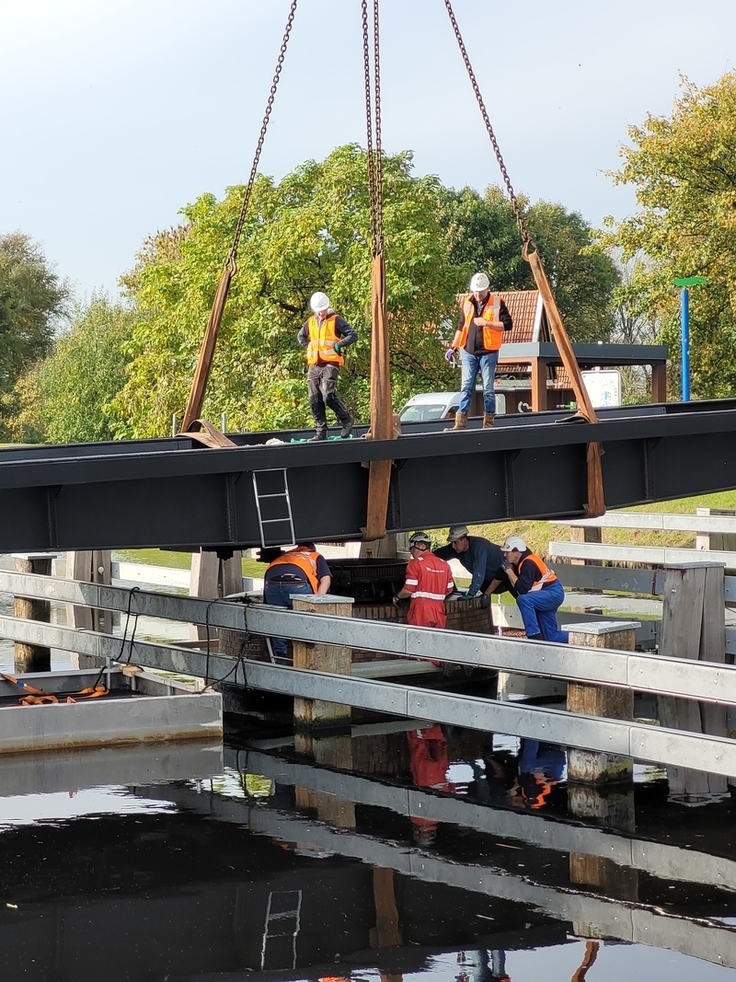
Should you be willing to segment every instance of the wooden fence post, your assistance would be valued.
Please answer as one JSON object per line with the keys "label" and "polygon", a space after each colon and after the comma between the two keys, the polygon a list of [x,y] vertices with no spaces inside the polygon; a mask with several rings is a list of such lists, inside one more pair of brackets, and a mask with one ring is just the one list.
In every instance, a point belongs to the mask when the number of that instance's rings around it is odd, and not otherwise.
{"label": "wooden fence post", "polygon": [[[666,568],[662,624],[659,649],[662,655],[713,662],[725,663],[725,598],[723,566],[703,563],[673,565]],[[722,705],[672,697],[658,696],[659,719],[662,726],[722,736],[727,734],[726,708]],[[724,777],[681,767],[667,767],[671,795],[687,798],[706,795],[726,795],[728,780]]]}
{"label": "wooden fence post", "polygon": [[[725,533],[697,533],[695,540],[695,550],[713,550],[736,551],[736,533]],[[700,507],[696,509],[696,516],[736,516],[734,509],[723,509]]]}
{"label": "wooden fence post", "polygon": [[[293,641],[293,666],[297,668],[329,672],[350,676],[352,667],[352,648],[342,645],[331,645],[301,641]],[[322,700],[294,698],[294,720],[297,728],[314,728],[349,724],[351,717],[350,706]],[[293,610],[346,617],[352,616],[353,598],[326,594],[322,595],[295,595],[293,599]]]}
{"label": "wooden fence post", "polygon": [[[51,652],[48,646],[15,642],[14,647],[14,670],[16,674],[51,671]],[[53,555],[46,553],[13,554],[14,572],[41,575],[51,575]],[[50,623],[50,601],[14,596],[14,617]]]}
{"label": "wooden fence post", "polygon": [[[603,827],[620,829],[631,832],[634,828],[634,806],[633,789],[621,786],[633,780],[633,759],[619,755],[568,748],[568,812],[572,817],[595,821]],[[620,866],[605,857],[573,853],[568,856],[571,882],[603,890],[609,895],[628,901],[638,901],[638,873],[634,870]],[[633,719],[634,704],[633,691],[575,682],[568,683],[567,710],[612,719]],[[603,622],[576,624],[570,632],[570,644],[630,651],[635,650],[635,632],[639,622]],[[576,925],[574,930],[582,936],[596,937],[596,933],[583,925]]]}
{"label": "wooden fence post", "polygon": [[[192,553],[189,595],[206,599],[214,599],[242,592],[243,587],[242,566],[243,552],[235,551],[230,559],[221,561],[214,550],[201,550]],[[194,640],[204,640],[207,636],[206,626],[191,624],[189,630],[190,637]],[[218,631],[210,627],[210,638],[217,637]]]}
{"label": "wooden fence post", "polygon": [[[567,692],[567,711],[606,718],[631,720],[633,716],[633,691],[577,682],[569,682]],[[631,780],[633,776],[633,761],[629,758],[614,754],[569,748],[568,753],[568,781],[597,785],[618,783]],[[640,622],[602,621],[571,625],[569,640],[570,645],[633,651],[635,647],[635,631]]]}

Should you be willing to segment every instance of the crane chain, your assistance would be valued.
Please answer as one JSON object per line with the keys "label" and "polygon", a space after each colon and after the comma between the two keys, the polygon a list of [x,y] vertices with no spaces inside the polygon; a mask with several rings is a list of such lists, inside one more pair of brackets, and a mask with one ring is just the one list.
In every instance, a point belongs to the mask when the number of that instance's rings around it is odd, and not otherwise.
{"label": "crane chain", "polygon": [[365,95],[367,142],[367,158],[370,222],[370,229],[373,256],[383,252],[383,185],[382,162],[380,73],[379,18],[379,0],[373,0],[373,87],[371,81],[370,37],[368,15],[367,0],[361,0]]}
{"label": "crane chain", "polygon": [[298,0],[292,0],[268,97],[253,161],[232,245],[225,264],[233,276],[237,270],[236,261],[238,248],[262,150],[281,73],[295,15],[297,6]]}
{"label": "crane chain", "polygon": [[498,163],[522,238],[525,251],[535,247],[524,222],[521,208],[509,177],[494,131],[471,63],[452,7],[451,0],[444,0],[445,4],[465,66],[490,140]]}

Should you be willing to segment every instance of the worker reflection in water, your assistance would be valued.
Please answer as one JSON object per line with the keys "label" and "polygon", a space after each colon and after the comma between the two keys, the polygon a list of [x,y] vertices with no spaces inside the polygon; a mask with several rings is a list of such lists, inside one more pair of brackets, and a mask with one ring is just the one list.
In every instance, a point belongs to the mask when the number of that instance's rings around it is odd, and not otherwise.
{"label": "worker reflection in water", "polygon": [[[402,599],[410,599],[407,621],[410,625],[440,628],[446,627],[446,615],[445,598],[454,592],[454,583],[450,567],[444,560],[437,557],[431,550],[432,540],[426,532],[416,532],[410,536],[409,545],[412,558],[407,566],[404,586],[392,600],[396,607]],[[441,662],[432,662],[439,667]]]}
{"label": "worker reflection in water", "polygon": [[462,967],[456,978],[456,982],[510,982],[505,965],[505,951],[500,950],[481,949],[458,952],[457,959],[458,965]]}
{"label": "worker reflection in water", "polygon": [[483,429],[494,426],[496,407],[494,382],[500,347],[505,333],[513,328],[511,315],[500,295],[490,293],[488,276],[480,271],[471,278],[469,294],[462,304],[462,318],[452,344],[444,355],[450,363],[453,359],[456,351],[460,350],[461,368],[461,398],[452,430],[466,430],[468,414],[478,374],[482,376],[484,404]]}
{"label": "worker reflection in water", "polygon": [[315,424],[315,435],[311,440],[318,441],[327,440],[327,426],[326,407],[330,408],[341,425],[340,438],[349,438],[354,420],[344,403],[339,398],[336,391],[339,369],[344,363],[343,351],[358,340],[357,332],[341,317],[332,310],[328,296],[322,292],[316,292],[311,296],[310,304],[313,314],[304,324],[298,334],[297,338],[301,346],[306,349],[308,368],[307,376],[309,401]]}
{"label": "worker reflection in water", "polygon": [[564,591],[555,573],[547,567],[543,560],[528,549],[524,540],[517,536],[510,536],[501,548],[504,556],[503,568],[521,613],[527,638],[531,640],[542,640],[559,643],[568,643],[569,633],[559,629],[556,612],[564,600]]}
{"label": "worker reflection in water", "polygon": [[[328,564],[312,542],[304,542],[274,559],[267,568],[264,579],[264,601],[268,604],[293,609],[292,595],[323,595],[328,593],[331,583],[331,574]],[[287,654],[287,644],[285,638],[271,638],[274,655],[284,659]]]}
{"label": "worker reflection in water", "polygon": [[[446,780],[449,763],[447,740],[440,724],[435,724],[428,728],[407,731],[407,738],[409,750],[411,775],[415,786],[445,791],[453,791],[455,786]],[[435,841],[438,821],[411,816],[414,840],[419,846],[429,846]]]}
{"label": "worker reflection in water", "polygon": [[443,559],[457,558],[462,565],[473,577],[464,598],[471,598],[481,593],[489,594],[500,589],[508,590],[508,582],[502,567],[505,559],[499,546],[480,536],[471,536],[466,526],[457,525],[449,528],[448,539],[449,545],[437,549],[434,554]]}
{"label": "worker reflection in water", "polygon": [[546,804],[552,789],[562,781],[566,760],[564,750],[559,746],[521,738],[518,762],[518,783],[512,792],[512,803],[517,807],[533,810],[539,810]]}

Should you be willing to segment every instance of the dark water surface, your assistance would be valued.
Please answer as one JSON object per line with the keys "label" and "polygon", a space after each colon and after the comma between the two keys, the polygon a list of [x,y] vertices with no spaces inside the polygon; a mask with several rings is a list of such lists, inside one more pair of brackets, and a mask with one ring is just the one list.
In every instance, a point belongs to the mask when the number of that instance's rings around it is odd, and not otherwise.
{"label": "dark water surface", "polygon": [[535,982],[541,978],[596,982],[635,978],[715,981],[736,978],[736,815],[728,798],[692,808],[668,802],[664,774],[640,772],[636,787],[603,796],[566,786],[563,751],[498,735],[399,721],[355,724],[350,733],[317,740],[264,722],[229,732],[225,749],[195,745],[0,760],[0,831],[2,980],[157,980],[402,979]]}

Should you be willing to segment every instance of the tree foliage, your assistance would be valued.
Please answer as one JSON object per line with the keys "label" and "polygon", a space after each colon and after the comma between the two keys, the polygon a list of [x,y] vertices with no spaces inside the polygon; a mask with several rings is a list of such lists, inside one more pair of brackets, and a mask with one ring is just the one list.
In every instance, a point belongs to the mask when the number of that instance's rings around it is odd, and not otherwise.
{"label": "tree foliage", "polygon": [[[294,337],[307,315],[310,293],[324,289],[335,308],[359,331],[360,343],[351,349],[340,382],[341,395],[361,420],[369,414],[370,280],[369,212],[365,151],[351,145],[335,149],[323,162],[308,161],[277,183],[261,174],[255,180],[210,381],[203,414],[216,419],[225,411],[231,428],[274,429],[310,425],[305,389],[303,354]],[[453,387],[457,381],[443,360],[441,342],[451,336],[458,313],[456,297],[476,269],[489,269],[497,289],[534,288],[511,208],[497,187],[481,195],[467,188],[457,192],[443,187],[435,177],[414,178],[410,152],[384,158],[384,223],[393,397],[397,407],[414,392]],[[166,433],[172,413],[182,415],[216,284],[237,223],[244,188],[235,187],[220,201],[207,193],[183,210],[183,224],[147,239],[133,269],[122,280],[143,318],[134,332],[129,382],[113,402],[119,436],[145,436]],[[530,229],[537,236],[574,339],[605,338],[610,325],[604,312],[617,278],[616,266],[596,248],[591,230],[578,214],[544,202],[524,204]]]}
{"label": "tree foliage", "polygon": [[52,347],[55,328],[59,319],[66,311],[66,304],[70,293],[68,284],[60,279],[43,255],[41,248],[26,235],[18,232],[0,236],[0,396],[12,390],[16,381],[31,364],[48,353]]}
{"label": "tree foliage", "polygon": [[[521,195],[518,199],[524,221],[540,253],[561,315],[569,335],[575,341],[608,340],[612,329],[611,299],[620,277],[616,265],[599,244],[592,228],[577,212],[569,212],[562,205],[541,201],[531,204]],[[468,276],[477,270],[487,271],[495,290],[527,290],[536,289],[529,264],[522,258],[522,241],[511,204],[500,189],[494,186],[487,189],[483,196],[469,187],[459,191],[445,190],[443,194],[443,218],[451,261],[464,269]]]}
{"label": "tree foliage", "polygon": [[58,337],[54,351],[21,377],[11,394],[5,397],[5,406],[12,409],[9,436],[20,442],[70,443],[111,440],[114,435],[110,425],[108,404],[126,383],[127,348],[139,315],[132,309],[100,296],[74,314],[70,328]]}
{"label": "tree foliage", "polygon": [[715,85],[699,88],[683,77],[682,92],[670,118],[649,115],[643,125],[629,128],[632,145],[622,148],[623,168],[611,175],[616,183],[634,185],[640,212],[615,226],[610,219],[606,242],[622,248],[624,260],[643,252],[649,259],[649,266],[640,269],[637,284],[637,304],[649,321],[659,323],[659,339],[670,344],[673,359],[679,358],[679,301],[673,280],[694,275],[708,276],[708,286],[694,288],[691,303],[691,375],[693,395],[703,398],[731,395],[736,387],[736,111],[736,73],[727,73]]}
{"label": "tree foliage", "polygon": [[[225,411],[230,426],[260,429],[310,425],[303,354],[295,336],[309,312],[309,296],[318,289],[327,292],[335,309],[357,329],[360,337],[341,374],[340,395],[363,420],[369,412],[370,315],[370,278],[369,217],[365,153],[355,146],[337,148],[322,162],[308,161],[278,183],[260,175],[255,180],[238,256],[238,271],[233,280],[223,320],[204,412],[215,418]],[[164,433],[172,413],[182,414],[214,291],[237,221],[244,188],[231,188],[222,202],[207,194],[185,209],[182,226],[147,240],[135,267],[123,281],[145,318],[135,331],[130,379],[115,401],[118,434],[131,437]],[[395,401],[400,402],[417,387],[446,387],[451,376],[443,360],[435,326],[455,311],[454,295],[463,282],[448,258],[439,218],[437,179],[412,177],[411,153],[401,153],[384,159],[384,223]]]}

